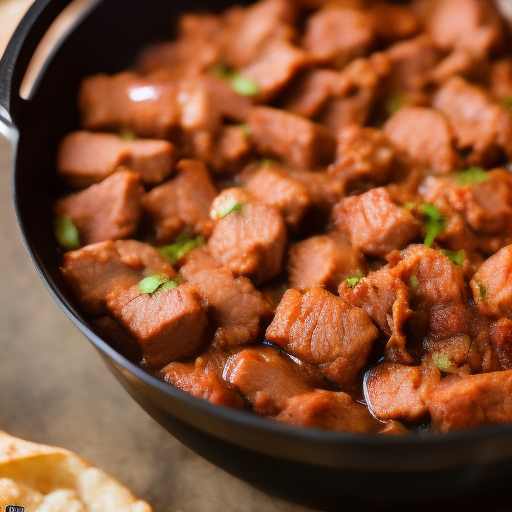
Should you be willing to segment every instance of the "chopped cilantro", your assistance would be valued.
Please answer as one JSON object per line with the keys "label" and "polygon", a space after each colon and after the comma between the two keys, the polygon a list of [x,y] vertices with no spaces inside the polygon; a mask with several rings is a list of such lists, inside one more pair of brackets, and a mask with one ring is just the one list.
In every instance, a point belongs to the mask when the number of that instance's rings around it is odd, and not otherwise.
{"label": "chopped cilantro", "polygon": [[482,281],[478,281],[478,285],[481,299],[484,301],[486,301],[488,297],[488,294],[486,286],[484,285]]}
{"label": "chopped cilantro", "polygon": [[163,284],[160,288],[162,290],[171,290],[177,287],[179,285],[173,280],[169,280]]}
{"label": "chopped cilantro", "polygon": [[453,173],[451,176],[456,180],[458,184],[462,186],[479,183],[483,183],[489,179],[489,174],[482,167],[473,166],[466,170],[461,172]]}
{"label": "chopped cilantro", "polygon": [[123,139],[123,140],[130,141],[135,139],[136,137],[136,133],[132,130],[128,128],[123,128],[119,133],[119,137]]}
{"label": "chopped cilantro", "polygon": [[446,227],[446,220],[437,207],[429,204],[421,204],[418,208],[420,212],[424,214],[423,224],[424,222],[426,236],[425,237],[424,244],[428,247],[430,247],[437,235],[443,232]]}
{"label": "chopped cilantro", "polygon": [[362,274],[361,270],[357,269],[355,273],[355,276],[346,280],[347,283],[350,288],[354,288],[363,277],[363,272]]}
{"label": "chopped cilantro", "polygon": [[414,288],[418,286],[418,280],[417,276],[413,274],[410,278],[410,283],[413,289]]}
{"label": "chopped cilantro", "polygon": [[[176,287],[177,285],[174,281],[170,280],[166,275],[153,275],[142,279],[139,283],[139,288],[142,294],[151,294],[158,290],[161,286],[163,290],[164,289],[171,289]],[[165,284],[167,286],[164,288]]]}
{"label": "chopped cilantro", "polygon": [[456,265],[461,266],[465,259],[466,259],[466,255],[464,250],[456,251],[456,252],[443,249],[437,249],[438,251],[448,257],[449,260]]}
{"label": "chopped cilantro", "polygon": [[74,250],[80,248],[81,244],[80,243],[78,230],[71,219],[69,215],[63,215],[56,220],[55,225],[55,233],[57,240],[61,246],[68,250]]}
{"label": "chopped cilantro", "polygon": [[253,96],[259,93],[260,89],[258,84],[253,80],[240,74],[234,70],[230,70],[222,66],[214,66],[211,70],[213,74],[220,78],[228,81],[233,91],[242,96]]}
{"label": "chopped cilantro", "polygon": [[446,372],[450,372],[452,368],[452,364],[448,356],[447,356],[441,352],[434,352],[432,355],[432,360],[433,362],[439,370]]}
{"label": "chopped cilantro", "polygon": [[189,237],[186,233],[181,233],[176,239],[174,243],[160,248],[160,252],[163,258],[173,266],[178,261],[186,254],[193,249],[204,244],[205,242],[204,237],[200,235],[194,238]]}
{"label": "chopped cilantro", "polygon": [[403,107],[404,103],[404,98],[402,93],[398,92],[388,98],[385,104],[386,112],[391,116],[397,112]]}

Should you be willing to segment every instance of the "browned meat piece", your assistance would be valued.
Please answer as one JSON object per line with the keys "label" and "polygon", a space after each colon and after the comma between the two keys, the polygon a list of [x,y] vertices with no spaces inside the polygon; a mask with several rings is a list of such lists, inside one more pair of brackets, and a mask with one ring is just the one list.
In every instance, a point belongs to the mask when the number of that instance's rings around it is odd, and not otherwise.
{"label": "browned meat piece", "polygon": [[512,245],[503,248],[498,252],[486,260],[475,274],[470,282],[471,287],[476,305],[482,314],[487,316],[496,318],[503,317],[512,318]]}
{"label": "browned meat piece", "polygon": [[430,71],[438,64],[443,54],[428,35],[419,35],[418,37],[408,40],[399,42],[390,47],[385,53],[390,62],[391,68],[388,80],[388,87],[391,93],[395,93],[410,90],[421,90],[427,85],[430,79]]}
{"label": "browned meat piece", "polygon": [[205,309],[195,291],[187,285],[182,285],[170,290],[158,290],[151,294],[141,294],[137,284],[132,289],[120,291],[116,290],[109,295],[108,308],[121,325],[134,337],[139,344],[147,367],[153,369],[160,369],[171,362],[192,356],[202,348],[206,341],[207,328],[208,322]]}
{"label": "browned meat piece", "polygon": [[501,100],[509,101],[512,97],[512,59],[508,58],[500,60],[493,64],[490,77],[491,83],[491,91],[495,97]]}
{"label": "browned meat piece", "polygon": [[512,421],[512,403],[510,399],[512,391],[512,370],[500,372],[494,372],[477,375],[471,375],[462,379],[446,379],[431,391],[427,399],[427,404],[431,415],[433,428],[442,432],[447,432],[453,430],[464,430],[487,425]]}
{"label": "browned meat piece", "polygon": [[328,169],[328,173],[342,180],[361,179],[366,179],[374,183],[380,184],[385,183],[391,179],[392,172],[396,168],[398,155],[396,150],[382,131],[374,128],[364,128],[355,124],[351,124],[338,131],[337,140],[336,160]]}
{"label": "browned meat piece", "polygon": [[393,203],[389,194],[385,189],[381,187],[367,192],[358,196],[352,196],[344,199],[334,207],[332,216],[337,227],[350,241],[352,246],[365,254],[380,257],[384,257],[395,249],[400,249],[418,235],[421,229],[421,225],[408,210],[397,206]]}
{"label": "browned meat piece", "polygon": [[154,188],[143,197],[142,202],[143,209],[153,229],[155,240],[159,243],[166,243],[171,242],[185,229],[205,236],[209,236],[213,227],[209,214],[211,204],[217,193],[206,168],[202,162],[195,160],[181,160],[176,167],[177,176],[171,180]]}
{"label": "browned meat piece", "polygon": [[446,174],[463,167],[462,159],[454,149],[454,135],[448,123],[442,114],[430,108],[414,107],[407,107],[401,109],[387,121],[384,130],[389,139],[399,148],[408,154],[413,162],[428,167],[436,174]]}
{"label": "browned meat piece", "polygon": [[179,124],[179,110],[177,100],[177,84],[165,80],[139,77],[132,73],[122,73],[111,76],[101,74],[89,77],[83,80],[79,91],[79,104],[84,128],[92,130],[118,130],[129,128],[141,137],[171,138]]}
{"label": "browned meat piece", "polygon": [[462,214],[473,231],[485,235],[511,234],[512,228],[512,176],[504,169],[496,169],[487,174],[487,180],[482,182],[464,186],[454,186],[447,188],[444,192],[444,197],[454,209]]}
{"label": "browned meat piece", "polygon": [[[237,206],[235,210],[219,219],[208,242],[208,247],[213,256],[219,260],[236,275],[241,275],[249,278],[256,284],[260,284],[277,275],[281,270],[284,251],[287,239],[286,228],[283,218],[277,209],[261,202],[244,199],[250,195],[237,189],[228,189],[215,199],[212,209],[213,213],[221,211],[228,205]],[[244,196],[241,200],[234,200],[232,196]]]}
{"label": "browned meat piece", "polygon": [[209,401],[215,404],[229,407],[242,409],[246,407],[245,401],[232,385],[223,380],[222,374],[225,363],[230,353],[228,352],[221,352],[215,349],[209,349],[193,361],[188,363],[172,362],[162,369],[160,373],[164,380],[189,393],[195,396]]}
{"label": "browned meat piece", "polygon": [[336,132],[343,127],[353,123],[363,125],[367,122],[377,99],[382,92],[383,78],[390,72],[390,63],[388,58],[384,53],[375,52],[368,58],[357,59],[348,64],[342,71],[352,85],[348,92],[340,95],[335,94],[325,102],[319,112],[315,115],[314,120],[327,126]]}
{"label": "browned meat piece", "polygon": [[114,241],[108,241],[90,245],[78,250],[65,253],[62,270],[63,275],[83,309],[92,314],[101,314],[107,312],[106,299],[111,290],[119,284],[123,285],[127,288],[136,284],[145,277],[155,274],[164,274],[172,278],[175,273],[171,265],[166,263],[155,248],[147,244],[133,240]]}
{"label": "browned meat piece", "polygon": [[472,149],[471,153],[468,157],[468,164],[491,166],[500,156],[503,150],[508,158],[512,158],[512,113],[505,107],[494,103],[488,93],[479,87],[471,84],[459,77],[453,77],[439,89],[434,99],[434,106],[445,114],[455,134],[458,149]]}
{"label": "browned meat piece", "polygon": [[378,332],[368,316],[363,310],[349,305],[343,300],[319,287],[315,287],[302,294],[295,290],[288,290],[279,305],[273,321],[266,332],[267,339],[282,347],[288,352],[301,360],[318,366],[325,376],[342,387],[348,388],[354,385],[359,370],[364,366]]}
{"label": "browned meat piece", "polygon": [[503,31],[500,19],[493,2],[489,0],[420,0],[417,4],[427,30],[441,48],[448,50],[454,48],[464,48],[470,50],[474,53],[486,54],[492,49],[496,48],[503,40]]}
{"label": "browned meat piece", "polygon": [[140,360],[141,358],[140,348],[136,342],[119,324],[116,320],[109,316],[106,316],[93,320],[93,322],[95,332],[113,348],[118,352],[131,360]]}
{"label": "browned meat piece", "polygon": [[209,269],[192,273],[186,270],[188,282],[193,287],[209,306],[209,313],[214,325],[217,329],[214,338],[214,345],[224,349],[253,342],[259,334],[261,322],[270,316],[272,312],[270,305],[259,291],[255,289],[249,279],[242,277],[235,278],[229,269]]}
{"label": "browned meat piece", "polygon": [[183,262],[179,272],[188,280],[195,273],[205,270],[212,270],[221,268],[221,263],[213,257],[205,246],[201,246],[194,249],[187,253],[179,263]]}
{"label": "browned meat piece", "polygon": [[177,156],[177,150],[170,142],[157,140],[140,140],[126,141],[115,135],[103,133],[94,133],[82,131],[69,134],[61,142],[57,157],[57,172],[62,180],[75,187],[83,188],[101,181],[112,174],[121,166],[125,166],[140,174],[142,182],[149,185],[158,184],[168,177],[172,172]]}
{"label": "browned meat piece", "polygon": [[311,206],[312,201],[307,186],[289,175],[276,163],[272,162],[265,165],[250,177],[246,183],[245,188],[261,201],[267,204],[274,206],[279,209],[285,221],[291,228],[295,229],[299,228],[301,222],[304,217]]}
{"label": "browned meat piece", "polygon": [[68,214],[78,231],[81,244],[86,245],[107,240],[115,240],[129,237],[137,230],[141,214],[141,200],[144,193],[139,174],[126,170],[119,170],[99,184],[93,185],[82,191],[60,200],[55,204],[54,213],[57,218]]}
{"label": "browned meat piece", "polygon": [[412,335],[410,341],[415,339],[420,345],[428,332],[441,339],[454,335],[471,333],[471,311],[467,305],[468,300],[462,268],[454,264],[444,255],[423,245],[412,245],[391,260],[388,265],[362,279],[352,288],[345,282],[341,284],[339,289],[340,297],[355,306],[363,308],[379,327],[390,337],[386,346],[387,356],[394,362],[411,364],[412,359],[405,347],[406,339],[403,328],[407,320],[411,325]]}
{"label": "browned meat piece", "polygon": [[396,5],[384,2],[375,2],[371,7],[371,14],[374,20],[374,26],[377,37],[386,42],[402,39],[411,38],[420,31],[420,23],[418,18],[410,6]]}
{"label": "browned meat piece", "polygon": [[206,70],[220,61],[225,30],[225,24],[221,17],[213,14],[197,13],[185,13],[180,16],[178,32],[179,38],[174,41],[153,45],[143,51],[138,60],[138,70],[146,74],[163,68],[167,70],[171,69],[177,77],[194,75]]}
{"label": "browned meat piece", "polygon": [[254,81],[257,85],[259,90],[255,98],[262,102],[267,102],[274,98],[293,78],[299,70],[310,64],[312,60],[308,53],[285,40],[277,40],[269,45],[264,54],[241,71],[242,76]]}
{"label": "browned meat piece", "polygon": [[225,49],[226,63],[236,68],[240,68],[248,65],[262,55],[269,44],[279,38],[283,38],[283,31],[286,38],[297,16],[297,7],[294,2],[287,0],[264,0],[255,3],[249,7],[236,13],[228,11],[231,16],[231,29]]}
{"label": "browned meat piece", "polygon": [[425,402],[426,389],[422,382],[422,368],[418,366],[407,366],[391,363],[384,363],[373,368],[365,376],[365,396],[369,408],[376,417],[382,420],[417,421],[422,419],[429,413]]}
{"label": "browned meat piece", "polygon": [[338,69],[342,67],[354,58],[363,56],[369,53],[374,43],[374,33],[375,29],[372,17],[365,13],[354,9],[340,7],[333,3],[312,14],[307,20],[303,43],[305,48],[315,57],[327,64],[331,64]]}
{"label": "browned meat piece", "polygon": [[355,401],[347,393],[322,390],[316,390],[309,393],[293,397],[287,400],[285,408],[276,416],[275,420],[297,426],[337,431],[365,433],[375,433],[382,429],[382,424],[373,417],[365,406]]}
{"label": "browned meat piece", "polygon": [[287,399],[313,391],[313,386],[308,380],[303,369],[291,359],[274,348],[268,347],[259,348],[248,348],[230,357],[225,367],[224,374],[224,379],[235,386],[251,404],[255,412],[267,416],[275,416],[286,407]]}
{"label": "browned meat piece", "polygon": [[499,362],[499,370],[507,370],[512,369],[512,320],[505,318],[501,318],[496,322],[492,323],[490,327],[489,332],[492,347],[497,355]]}
{"label": "browned meat piece", "polygon": [[244,126],[231,126],[229,125],[222,128],[217,136],[207,131],[197,131],[192,134],[191,139],[192,153],[196,159],[204,161],[211,169],[213,173],[222,176],[228,176],[239,173],[251,156],[251,147],[249,143],[248,136],[244,130]]}
{"label": "browned meat piece", "polygon": [[300,290],[319,285],[324,287],[333,293],[337,292],[338,287],[342,281],[354,276],[357,271],[365,273],[366,263],[364,258],[360,252],[352,247],[341,234],[335,233],[325,235],[315,236],[293,244],[289,251],[289,260],[287,266],[291,287]]}
{"label": "browned meat piece", "polygon": [[325,102],[331,97],[341,97],[347,95],[354,84],[347,74],[333,70],[320,68],[320,69],[313,68],[306,70],[297,77],[294,81],[293,87],[284,100],[284,109],[301,116],[311,118],[317,113]]}
{"label": "browned meat piece", "polygon": [[248,123],[250,130],[250,140],[257,152],[263,155],[268,155],[280,157],[290,164],[302,168],[311,169],[331,163],[334,157],[336,144],[334,135],[325,127],[290,113],[269,107],[260,106],[252,109],[248,118]]}

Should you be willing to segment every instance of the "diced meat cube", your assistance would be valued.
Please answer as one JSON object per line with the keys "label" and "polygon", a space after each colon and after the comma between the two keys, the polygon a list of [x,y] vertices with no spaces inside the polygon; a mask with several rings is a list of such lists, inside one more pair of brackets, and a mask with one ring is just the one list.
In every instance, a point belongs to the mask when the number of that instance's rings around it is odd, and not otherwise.
{"label": "diced meat cube", "polygon": [[297,15],[297,7],[294,2],[287,0],[266,0],[255,3],[232,18],[232,30],[225,48],[225,56],[227,63],[236,68],[240,68],[246,66],[259,57],[265,50],[268,44],[278,37],[295,22]]}
{"label": "diced meat cube", "polygon": [[391,46],[385,53],[390,63],[390,73],[386,83],[391,92],[413,90],[421,90],[429,83],[431,70],[438,64],[443,55],[430,36],[425,35],[421,35],[412,39],[399,42]]}
{"label": "diced meat cube", "polygon": [[420,29],[420,21],[410,6],[400,5],[395,5],[384,2],[376,2],[371,7],[371,11],[374,21],[374,28],[378,38],[387,42],[402,39],[412,38]]}
{"label": "diced meat cube", "polygon": [[140,346],[142,355],[148,368],[155,369],[160,369],[171,362],[193,356],[205,345],[208,321],[205,309],[202,305],[198,296],[188,285],[181,285],[171,290],[158,290],[151,294],[141,294],[136,284],[137,290],[117,291],[111,293],[109,297],[108,308],[121,325],[136,339]]}
{"label": "diced meat cube", "polygon": [[392,172],[397,165],[397,152],[384,133],[380,130],[372,128],[364,128],[356,124],[351,124],[338,131],[337,140],[336,160],[328,169],[328,173],[342,180],[359,179],[366,179],[379,184],[385,183],[391,179]]}
{"label": "diced meat cube", "polygon": [[360,195],[345,198],[333,208],[333,218],[338,230],[344,234],[350,241],[352,246],[365,254],[380,257],[384,257],[395,249],[400,249],[418,235],[421,229],[421,225],[408,210],[397,206],[393,203],[389,194],[384,188],[377,188]]}
{"label": "diced meat cube", "polygon": [[385,363],[377,366],[368,372],[365,378],[365,396],[369,408],[376,417],[382,420],[397,419],[395,420],[412,422],[420,420],[429,413],[425,402],[426,396],[425,388],[422,384],[422,369],[418,366],[407,366],[390,363]]}
{"label": "diced meat cube", "polygon": [[512,97],[512,59],[508,58],[500,60],[493,64],[490,77],[491,83],[491,91],[495,97],[501,100],[510,100]]}
{"label": "diced meat cube", "polygon": [[119,130],[127,128],[131,129],[140,136],[166,139],[172,136],[179,124],[179,110],[177,102],[177,84],[165,80],[139,77],[132,73],[121,73],[116,75],[110,76],[100,74],[86,78],[82,81],[79,92],[79,104],[84,128],[92,130]]}
{"label": "diced meat cube", "polygon": [[152,228],[154,239],[159,243],[170,243],[185,229],[204,236],[209,236],[213,227],[213,223],[209,215],[211,204],[217,193],[204,164],[196,160],[181,160],[176,167],[177,176],[161,185],[154,188],[142,197],[142,206]]}
{"label": "diced meat cube", "polygon": [[509,235],[512,227],[512,175],[504,169],[497,169],[487,173],[487,180],[467,186],[451,186],[444,191],[445,198],[454,209],[462,214],[473,231],[482,235],[503,234]]}
{"label": "diced meat cube", "polygon": [[334,157],[336,142],[332,132],[325,127],[295,115],[274,108],[261,106],[252,109],[248,118],[248,123],[250,130],[250,140],[258,153],[265,155],[270,155],[281,157],[284,161],[301,168],[311,169],[331,163]]}
{"label": "diced meat cube", "polygon": [[140,174],[142,182],[147,185],[155,185],[160,183],[167,179],[171,173],[177,160],[178,149],[169,142],[161,140],[136,140],[128,142],[131,152],[131,156],[126,165],[132,170]]}
{"label": "diced meat cube", "polygon": [[377,98],[380,96],[383,79],[390,71],[389,60],[385,54],[376,51],[368,58],[359,58],[349,63],[342,72],[352,84],[349,90],[341,94],[335,94],[326,101],[314,117],[316,121],[327,126],[336,132],[343,127],[353,123],[361,125],[365,125],[369,119]]}
{"label": "diced meat cube", "polygon": [[242,409],[246,407],[245,401],[242,397],[232,385],[223,380],[222,376],[224,365],[230,352],[223,353],[209,349],[192,362],[185,363],[175,362],[170,363],[161,370],[160,374],[166,382],[170,383],[183,390],[195,396],[209,401],[215,404],[229,407]]}
{"label": "diced meat cube", "polygon": [[382,429],[382,424],[373,417],[365,406],[355,401],[347,393],[322,390],[315,391],[287,399],[286,406],[274,419],[281,422],[303,427],[322,429],[336,431],[366,433],[374,433]]}
{"label": "diced meat cube", "polygon": [[434,97],[434,106],[446,116],[456,137],[458,150],[472,149],[467,161],[471,165],[492,165],[500,156],[503,150],[508,158],[512,158],[512,113],[505,107],[494,103],[488,94],[481,88],[471,84],[459,77],[453,77],[441,87]]}
{"label": "diced meat cube", "polygon": [[289,259],[287,267],[291,287],[298,290],[302,290],[315,286],[322,286],[335,294],[341,282],[355,275],[357,271],[364,272],[366,268],[366,261],[360,252],[352,247],[341,234],[335,233],[325,235],[315,236],[293,244],[289,251]]}
{"label": "diced meat cube", "polygon": [[248,348],[232,356],[226,364],[224,372],[224,380],[236,386],[250,403],[256,413],[267,416],[275,416],[285,408],[287,399],[310,392],[314,388],[305,378],[300,366],[291,359],[274,348],[267,347]]}
{"label": "diced meat cube", "polygon": [[90,245],[75,251],[65,253],[61,270],[63,275],[83,309],[92,314],[101,314],[107,312],[106,304],[107,296],[120,282],[127,288],[136,284],[145,277],[155,274],[164,274],[172,278],[175,273],[171,265],[164,261],[157,249],[147,244],[133,240],[123,240],[121,241],[108,241]]}
{"label": "diced meat cube", "polygon": [[266,332],[266,338],[302,361],[318,366],[327,378],[339,385],[346,388],[354,385],[357,374],[366,362],[374,341],[379,333],[368,316],[363,310],[350,305],[338,297],[319,287],[314,287],[302,294],[295,290],[288,290],[279,305],[274,319]]}
{"label": "diced meat cube", "polygon": [[250,177],[246,183],[245,188],[261,201],[265,203],[277,207],[282,214],[287,225],[295,229],[299,227],[302,220],[311,206],[311,199],[307,186],[290,176],[276,164],[273,162],[265,165]]}
{"label": "diced meat cube", "polygon": [[[237,210],[226,215],[218,221],[208,242],[208,247],[212,255],[219,260],[236,275],[240,275],[250,278],[254,284],[260,284],[274,277],[281,271],[285,245],[287,241],[286,227],[283,218],[277,209],[261,202],[248,200],[250,201],[237,201],[241,206]],[[225,201],[231,201],[229,188],[217,198],[214,205],[222,205]]]}
{"label": "diced meat cube", "polygon": [[486,260],[472,278],[470,284],[476,305],[482,314],[493,318],[506,317],[512,320],[512,245],[503,248],[498,252]]}
{"label": "diced meat cube", "polygon": [[454,135],[448,123],[442,114],[430,108],[414,107],[409,107],[401,109],[387,121],[384,130],[389,139],[400,149],[407,153],[414,163],[428,167],[436,174],[446,174],[463,167],[462,160],[454,148]]}
{"label": "diced meat cube", "polygon": [[224,349],[253,342],[259,334],[261,321],[270,316],[272,312],[269,304],[259,291],[255,289],[249,279],[242,277],[235,278],[229,269],[210,269],[208,270],[201,270],[195,273],[186,272],[188,276],[188,282],[209,305],[209,314],[215,328],[214,345]]}
{"label": "diced meat cube", "polygon": [[251,147],[243,126],[231,126],[229,125],[222,128],[219,133],[215,135],[207,131],[197,131],[191,134],[191,151],[196,159],[201,160],[209,166],[214,174],[221,176],[230,176],[239,173],[251,157]]}
{"label": "diced meat cube", "polygon": [[205,246],[195,248],[187,253],[180,262],[183,262],[179,272],[187,279],[191,277],[196,273],[205,270],[213,270],[221,268],[222,266],[220,262],[214,258]]}
{"label": "diced meat cube", "polygon": [[334,3],[312,14],[307,20],[303,43],[305,48],[315,57],[325,63],[330,64],[339,69],[353,59],[368,54],[373,46],[375,29],[373,19],[365,13],[354,9],[339,7]]}
{"label": "diced meat cube", "polygon": [[264,54],[241,71],[241,74],[256,83],[258,87],[257,99],[262,102],[267,102],[273,99],[293,78],[299,70],[310,64],[312,60],[308,53],[287,41],[277,40],[269,46]]}
{"label": "diced meat cube", "polygon": [[313,117],[330,97],[341,97],[347,95],[353,85],[352,81],[347,74],[333,70],[320,68],[305,69],[294,81],[292,88],[288,93],[284,99],[284,109],[301,116],[309,118]]}
{"label": "diced meat cube", "polygon": [[82,246],[108,240],[127,238],[137,230],[141,214],[141,200],[144,193],[139,174],[125,170],[120,170],[113,174],[102,182],[58,201],[55,205],[54,212],[57,218],[64,215],[68,215],[77,229]]}
{"label": "diced meat cube", "polygon": [[505,318],[501,318],[490,325],[489,332],[491,344],[498,357],[500,367],[496,369],[505,370],[512,369],[512,320]]}
{"label": "diced meat cube", "polygon": [[486,54],[492,49],[497,47],[503,41],[503,31],[500,19],[493,2],[488,0],[423,0],[423,21],[427,29],[440,47],[447,50],[457,47],[469,49],[476,53]]}
{"label": "diced meat cube", "polygon": [[433,429],[445,432],[456,430],[464,430],[494,424],[512,421],[512,370],[500,372],[494,372],[477,375],[471,375],[462,379],[446,379],[430,392],[427,402],[431,416]]}

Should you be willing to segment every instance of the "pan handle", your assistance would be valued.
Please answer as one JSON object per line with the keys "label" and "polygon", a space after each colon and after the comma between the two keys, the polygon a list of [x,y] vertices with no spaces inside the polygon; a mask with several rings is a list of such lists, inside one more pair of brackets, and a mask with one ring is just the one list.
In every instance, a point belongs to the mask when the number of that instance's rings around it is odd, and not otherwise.
{"label": "pan handle", "polygon": [[18,117],[25,101],[20,97],[19,92],[21,84],[30,61],[39,43],[54,20],[72,0],[36,0],[27,12],[16,29],[0,61],[0,119],[8,128],[16,129]]}

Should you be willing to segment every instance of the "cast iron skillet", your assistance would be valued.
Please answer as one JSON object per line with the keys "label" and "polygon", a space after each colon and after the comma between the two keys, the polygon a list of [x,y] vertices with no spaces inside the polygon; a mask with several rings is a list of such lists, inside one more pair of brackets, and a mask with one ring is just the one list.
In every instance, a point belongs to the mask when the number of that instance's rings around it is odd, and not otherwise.
{"label": "cast iron skillet", "polygon": [[465,432],[439,435],[378,436],[336,433],[290,427],[244,412],[212,405],[156,379],[120,355],[94,333],[92,326],[76,306],[59,272],[61,257],[54,240],[51,211],[57,185],[54,170],[54,160],[58,140],[68,131],[77,128],[76,93],[80,77],[99,71],[113,73],[126,68],[133,59],[137,49],[152,41],[169,36],[171,23],[180,11],[205,8],[219,10],[229,6],[229,0],[104,0],[75,28],[48,65],[30,101],[21,100],[18,93],[29,60],[47,28],[70,0],[37,0],[19,25],[0,63],[0,121],[13,144],[14,154],[13,192],[19,224],[28,250],[43,281],[59,305],[98,350],[109,369],[128,392],[148,413],[184,444],[225,470],[270,493],[295,502],[326,510],[393,510],[407,506],[417,510],[454,507],[458,510],[482,510],[510,503],[510,477],[512,473],[512,423]]}

